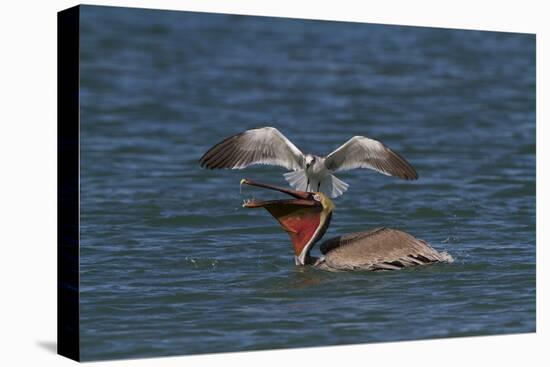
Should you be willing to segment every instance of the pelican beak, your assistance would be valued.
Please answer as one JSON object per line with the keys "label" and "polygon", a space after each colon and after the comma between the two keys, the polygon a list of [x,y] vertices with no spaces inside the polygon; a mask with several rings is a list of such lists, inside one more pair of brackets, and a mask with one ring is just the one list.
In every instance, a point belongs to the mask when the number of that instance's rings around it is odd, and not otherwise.
{"label": "pelican beak", "polygon": [[246,185],[264,188],[276,191],[287,194],[296,198],[296,199],[309,200],[313,200],[314,193],[294,190],[280,187],[274,185],[258,182],[245,178],[240,181],[240,185],[246,184]]}
{"label": "pelican beak", "polygon": [[245,200],[243,207],[248,208],[257,208],[264,207],[278,221],[281,226],[289,235],[295,251],[297,265],[305,265],[310,250],[314,243],[318,241],[324,234],[330,222],[331,215],[334,205],[331,200],[322,193],[316,193],[300,191],[283,188],[268,184],[258,182],[247,179],[242,179],[241,184],[273,190],[287,194],[295,198],[293,199],[271,200],[266,201],[254,200]]}

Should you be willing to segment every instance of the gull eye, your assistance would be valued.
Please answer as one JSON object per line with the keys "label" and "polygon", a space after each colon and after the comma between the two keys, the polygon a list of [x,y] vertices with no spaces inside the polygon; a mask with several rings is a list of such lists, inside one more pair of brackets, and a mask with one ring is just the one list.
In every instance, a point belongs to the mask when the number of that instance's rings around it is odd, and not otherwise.
{"label": "gull eye", "polygon": [[314,200],[320,202],[321,200],[321,196],[317,194],[314,194],[313,197]]}

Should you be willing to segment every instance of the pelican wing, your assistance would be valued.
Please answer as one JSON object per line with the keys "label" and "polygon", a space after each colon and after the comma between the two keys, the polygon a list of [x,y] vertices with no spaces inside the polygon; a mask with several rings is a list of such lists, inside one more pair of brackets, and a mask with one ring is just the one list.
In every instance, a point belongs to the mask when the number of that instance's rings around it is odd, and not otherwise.
{"label": "pelican wing", "polygon": [[242,169],[254,164],[260,164],[281,166],[291,170],[296,170],[302,168],[304,157],[302,152],[289,140],[280,132],[276,128],[270,127],[262,127],[264,128],[251,129],[230,137],[217,144],[210,149],[201,157],[200,162],[201,166],[213,169],[216,168],[223,168]]}
{"label": "pelican wing", "polygon": [[406,160],[379,141],[362,136],[355,136],[326,157],[325,164],[330,171],[337,171],[348,170],[358,168],[367,168],[372,169],[384,174],[394,176],[408,180],[413,180],[418,178],[416,171]]}
{"label": "pelican wing", "polygon": [[411,266],[427,264],[437,262],[452,262],[453,258],[445,252],[438,252],[423,240],[418,239],[407,233],[399,230],[387,228],[379,228],[366,232],[354,233],[327,240],[320,247],[321,252],[326,255],[324,261],[329,270],[392,270]]}

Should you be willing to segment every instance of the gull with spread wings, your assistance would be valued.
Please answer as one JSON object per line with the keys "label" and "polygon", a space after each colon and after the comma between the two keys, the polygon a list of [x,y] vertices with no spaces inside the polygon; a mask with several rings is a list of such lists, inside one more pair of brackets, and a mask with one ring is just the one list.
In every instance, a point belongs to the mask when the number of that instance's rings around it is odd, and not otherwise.
{"label": "gull with spread wings", "polygon": [[349,170],[357,168],[368,168],[386,175],[394,176],[407,180],[414,180],[418,178],[416,171],[406,160],[379,141],[363,136],[354,136],[344,144],[325,157],[303,153],[275,127],[263,127],[248,130],[225,139],[208,150],[200,159],[201,166],[212,169],[219,168],[242,169],[255,164],[274,165],[283,167],[292,171],[283,175],[289,184],[297,190],[322,192],[332,198],[340,196],[347,190],[349,185],[334,176],[334,172]]}

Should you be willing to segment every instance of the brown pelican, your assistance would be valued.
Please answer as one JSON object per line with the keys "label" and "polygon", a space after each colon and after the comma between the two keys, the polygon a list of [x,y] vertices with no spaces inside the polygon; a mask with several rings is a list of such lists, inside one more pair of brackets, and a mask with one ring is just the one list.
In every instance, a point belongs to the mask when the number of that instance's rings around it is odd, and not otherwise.
{"label": "brown pelican", "polygon": [[209,168],[223,168],[242,169],[254,164],[274,165],[283,167],[292,171],[283,175],[291,186],[298,190],[307,191],[320,191],[333,198],[340,196],[346,191],[349,185],[334,176],[334,172],[359,168],[369,168],[386,175],[394,176],[407,180],[416,180],[418,176],[414,168],[403,158],[379,141],[363,136],[354,136],[344,144],[325,157],[309,154],[303,154],[294,144],[275,128],[271,127],[265,127],[248,130],[230,137],[217,144],[207,151],[200,159],[201,166]]}
{"label": "brown pelican", "polygon": [[266,208],[289,235],[295,252],[295,259],[296,265],[312,265],[318,268],[331,271],[354,270],[390,270],[399,269],[411,266],[422,265],[438,262],[453,262],[452,256],[445,252],[439,252],[432,248],[428,243],[400,230],[388,228],[378,228],[368,231],[348,234],[329,239],[320,245],[320,251],[324,256],[317,258],[310,256],[311,249],[323,236],[329,225],[335,205],[324,193],[297,191],[257,182],[244,178],[240,183],[273,190],[288,194],[295,199],[261,201],[257,200],[245,200],[243,207],[248,208]]}

